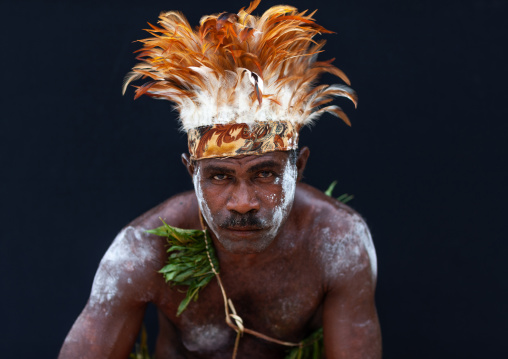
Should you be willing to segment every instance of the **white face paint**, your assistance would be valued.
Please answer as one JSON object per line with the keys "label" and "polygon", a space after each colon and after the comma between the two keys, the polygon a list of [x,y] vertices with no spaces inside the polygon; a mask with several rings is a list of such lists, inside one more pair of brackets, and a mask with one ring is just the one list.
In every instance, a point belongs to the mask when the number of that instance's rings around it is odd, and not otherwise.
{"label": "white face paint", "polygon": [[298,172],[296,166],[297,165],[292,165],[290,160],[288,157],[282,176],[282,200],[279,205],[275,206],[271,225],[271,229],[268,235],[275,237],[279,230],[283,222],[287,217],[292,206],[294,199],[296,188],[296,184]]}
{"label": "white face paint", "polygon": [[201,184],[199,180],[201,177],[201,171],[200,166],[197,166],[197,169],[193,177],[193,182],[199,206],[202,214],[208,225],[213,232],[217,234],[217,226],[216,221],[214,221],[210,210],[204,198],[202,189]]}
{"label": "white face paint", "polygon": [[[296,165],[292,164],[288,157],[282,175],[273,182],[282,186],[281,197],[278,204],[276,204],[271,217],[266,219],[262,219],[264,227],[269,227],[270,229],[264,236],[270,240],[264,241],[265,245],[260,246],[257,251],[262,251],[270,244],[277,235],[282,225],[287,218],[292,207],[295,195],[298,172]],[[201,170],[199,165],[194,174],[193,181],[198,202],[202,214],[207,223],[218,239],[221,243],[225,244],[218,234],[218,224],[213,215],[204,197],[200,181],[201,177]],[[273,194],[268,197],[273,202],[277,200],[276,195]]]}

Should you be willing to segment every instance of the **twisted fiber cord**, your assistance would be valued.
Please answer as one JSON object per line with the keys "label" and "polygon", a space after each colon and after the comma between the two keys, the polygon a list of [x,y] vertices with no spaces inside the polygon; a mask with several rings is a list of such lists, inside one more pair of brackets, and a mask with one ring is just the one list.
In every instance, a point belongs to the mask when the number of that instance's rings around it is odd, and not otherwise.
{"label": "twisted fiber cord", "polygon": [[236,358],[240,337],[245,333],[252,335],[265,340],[271,342],[281,345],[293,347],[302,347],[303,343],[286,342],[268,336],[258,332],[244,327],[242,318],[238,315],[231,299],[227,297],[221,278],[214,265],[209,252],[209,245],[206,234],[207,229],[201,211],[199,211],[199,216],[202,228],[204,233],[207,256],[213,272],[216,277],[223,296],[225,313],[226,318],[225,318],[227,325],[233,329],[237,334],[232,359]]}

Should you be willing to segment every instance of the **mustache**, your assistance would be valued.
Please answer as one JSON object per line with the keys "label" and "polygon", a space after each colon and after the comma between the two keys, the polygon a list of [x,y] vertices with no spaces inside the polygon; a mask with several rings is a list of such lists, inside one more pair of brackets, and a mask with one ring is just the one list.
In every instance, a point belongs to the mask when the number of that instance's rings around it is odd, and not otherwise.
{"label": "mustache", "polygon": [[224,228],[230,228],[230,229],[246,227],[250,227],[258,229],[263,229],[266,222],[260,219],[253,213],[247,212],[249,213],[242,214],[238,213],[232,214],[219,224],[219,227]]}

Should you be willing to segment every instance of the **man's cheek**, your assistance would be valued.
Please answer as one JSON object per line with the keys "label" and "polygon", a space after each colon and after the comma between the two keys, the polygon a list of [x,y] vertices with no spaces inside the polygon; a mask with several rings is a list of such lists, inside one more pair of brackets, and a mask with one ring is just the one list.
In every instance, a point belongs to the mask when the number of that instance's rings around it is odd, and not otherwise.
{"label": "man's cheek", "polygon": [[280,193],[275,193],[271,192],[273,193],[267,193],[263,195],[265,202],[272,208],[281,204],[281,198]]}
{"label": "man's cheek", "polygon": [[258,187],[257,195],[266,203],[275,206],[281,204],[284,196],[282,182],[283,184],[283,177],[279,177],[276,179],[280,181]]}
{"label": "man's cheek", "polygon": [[208,189],[204,189],[202,199],[213,214],[218,214],[226,208],[227,199],[223,192],[219,191],[211,191]]}

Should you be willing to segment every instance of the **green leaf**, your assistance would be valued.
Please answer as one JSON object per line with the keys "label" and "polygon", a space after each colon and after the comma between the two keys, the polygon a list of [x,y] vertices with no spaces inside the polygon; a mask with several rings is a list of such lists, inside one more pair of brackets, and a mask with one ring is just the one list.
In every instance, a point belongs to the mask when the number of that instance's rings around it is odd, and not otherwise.
{"label": "green leaf", "polygon": [[178,270],[179,266],[178,265],[174,263],[169,263],[171,264],[168,264],[161,269],[160,268],[159,273],[165,273],[170,272],[176,270]]}
{"label": "green leaf", "polygon": [[324,193],[328,196],[332,196],[333,191],[338,181],[336,181],[336,180],[332,182],[328,188]]}
{"label": "green leaf", "polygon": [[179,273],[178,274],[178,275],[173,278],[173,281],[176,282],[181,282],[185,281],[190,277],[192,276],[194,271],[195,271],[195,268],[189,268]]}
{"label": "green leaf", "polygon": [[318,341],[315,341],[313,344],[313,359],[320,359],[320,349]]}
{"label": "green leaf", "polygon": [[168,235],[167,231],[165,226],[161,226],[159,227],[154,229],[148,230],[145,231],[148,233],[150,233],[159,236],[163,236],[163,237]]}
{"label": "green leaf", "polygon": [[191,296],[187,295],[185,299],[183,300],[182,301],[179,306],[177,312],[177,316],[180,316],[182,312],[186,309],[190,302],[192,298]]}
{"label": "green leaf", "polygon": [[343,194],[336,199],[345,204],[346,203],[353,199],[355,197],[352,195],[350,195],[346,193]]}
{"label": "green leaf", "polygon": [[187,247],[179,244],[178,245],[174,245],[170,246],[167,250],[168,254],[170,252],[179,251],[183,251],[187,250]]}
{"label": "green leaf", "polygon": [[214,275],[213,272],[209,272],[208,274],[212,274],[204,277],[197,283],[198,287],[200,287],[200,288],[205,286],[210,282]]}
{"label": "green leaf", "polygon": [[299,347],[295,347],[289,351],[289,353],[285,357],[285,359],[318,359],[322,358],[324,345],[323,340],[323,329],[321,328],[314,332],[302,341],[299,343],[303,346]]}
{"label": "green leaf", "polygon": [[[341,195],[336,199],[343,203],[346,203],[353,199],[355,197],[352,195],[350,195],[346,193],[345,193]],[[333,191],[336,185],[337,185],[337,181],[336,180],[332,182],[329,187],[324,193],[328,196],[332,196]]]}

